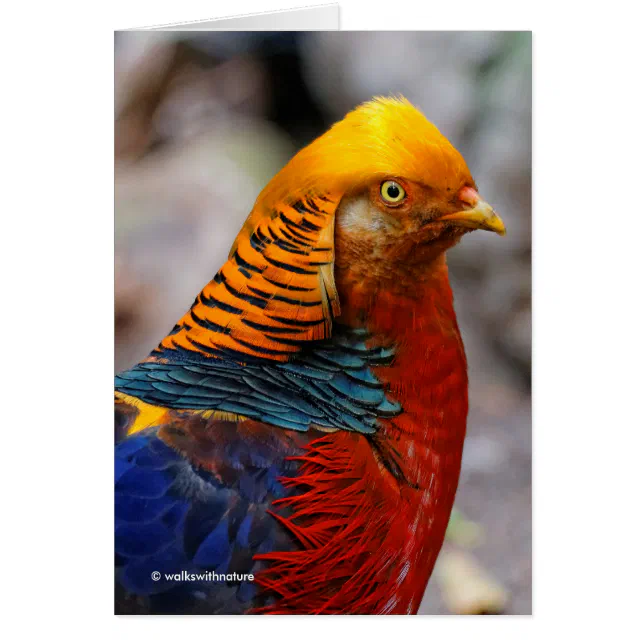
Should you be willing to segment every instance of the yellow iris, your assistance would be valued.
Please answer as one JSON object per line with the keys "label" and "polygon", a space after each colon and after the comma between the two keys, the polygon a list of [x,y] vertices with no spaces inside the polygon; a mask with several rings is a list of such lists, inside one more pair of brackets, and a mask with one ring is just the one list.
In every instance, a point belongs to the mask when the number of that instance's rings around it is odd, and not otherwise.
{"label": "yellow iris", "polygon": [[395,205],[402,202],[406,195],[405,191],[400,184],[391,180],[389,180],[382,183],[380,192],[382,199],[388,204]]}

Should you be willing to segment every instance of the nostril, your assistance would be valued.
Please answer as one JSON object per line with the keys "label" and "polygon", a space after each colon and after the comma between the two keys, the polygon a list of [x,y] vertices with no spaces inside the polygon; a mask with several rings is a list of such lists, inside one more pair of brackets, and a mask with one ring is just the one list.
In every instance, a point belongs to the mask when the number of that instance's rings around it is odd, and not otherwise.
{"label": "nostril", "polygon": [[461,201],[467,205],[473,206],[481,199],[478,193],[473,187],[466,186],[459,191],[458,196]]}

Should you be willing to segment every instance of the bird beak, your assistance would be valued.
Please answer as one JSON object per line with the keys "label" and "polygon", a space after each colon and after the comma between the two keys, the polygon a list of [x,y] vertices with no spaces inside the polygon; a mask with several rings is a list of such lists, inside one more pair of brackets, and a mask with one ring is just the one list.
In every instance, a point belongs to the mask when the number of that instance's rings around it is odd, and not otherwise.
{"label": "bird beak", "polygon": [[471,204],[471,207],[465,210],[440,217],[437,221],[449,221],[467,228],[487,230],[503,236],[507,233],[503,222],[490,205],[481,199],[476,191],[467,187],[467,193],[463,195],[466,203]]}

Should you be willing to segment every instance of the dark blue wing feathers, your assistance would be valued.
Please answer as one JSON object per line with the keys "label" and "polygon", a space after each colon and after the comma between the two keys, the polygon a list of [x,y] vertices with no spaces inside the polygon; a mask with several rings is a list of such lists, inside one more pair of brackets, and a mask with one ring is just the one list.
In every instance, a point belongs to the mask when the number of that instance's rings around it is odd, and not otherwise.
{"label": "dark blue wing feathers", "polygon": [[[270,598],[258,599],[256,586],[248,580],[226,581],[176,579],[174,575],[201,574],[211,572],[222,575],[257,573],[263,564],[252,558],[257,553],[293,547],[292,539],[267,512],[273,501],[286,495],[288,491],[277,481],[280,476],[294,476],[297,464],[287,457],[302,453],[301,444],[284,438],[287,432],[264,425],[251,434],[237,431],[236,424],[198,418],[200,436],[197,441],[208,455],[213,472],[195,466],[191,459],[165,443],[160,436],[163,427],[146,430],[127,438],[116,446],[115,525],[115,547],[117,567],[116,613],[170,613],[227,614],[244,613]],[[153,573],[160,573],[160,579],[153,578]]]}

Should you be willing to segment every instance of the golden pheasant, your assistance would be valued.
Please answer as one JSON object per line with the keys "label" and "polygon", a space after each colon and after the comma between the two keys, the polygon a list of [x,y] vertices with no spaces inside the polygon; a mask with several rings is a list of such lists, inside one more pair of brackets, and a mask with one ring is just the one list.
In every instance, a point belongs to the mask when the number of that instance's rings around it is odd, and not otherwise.
{"label": "golden pheasant", "polygon": [[266,185],[233,245],[230,256],[178,323],[143,362],[116,377],[116,508],[117,612],[122,613],[415,613],[441,547],[458,482],[468,405],[466,359],[453,307],[445,254],[466,233],[479,228],[505,234],[503,222],[480,197],[463,157],[407,100],[378,98],[358,107],[299,153]]}

